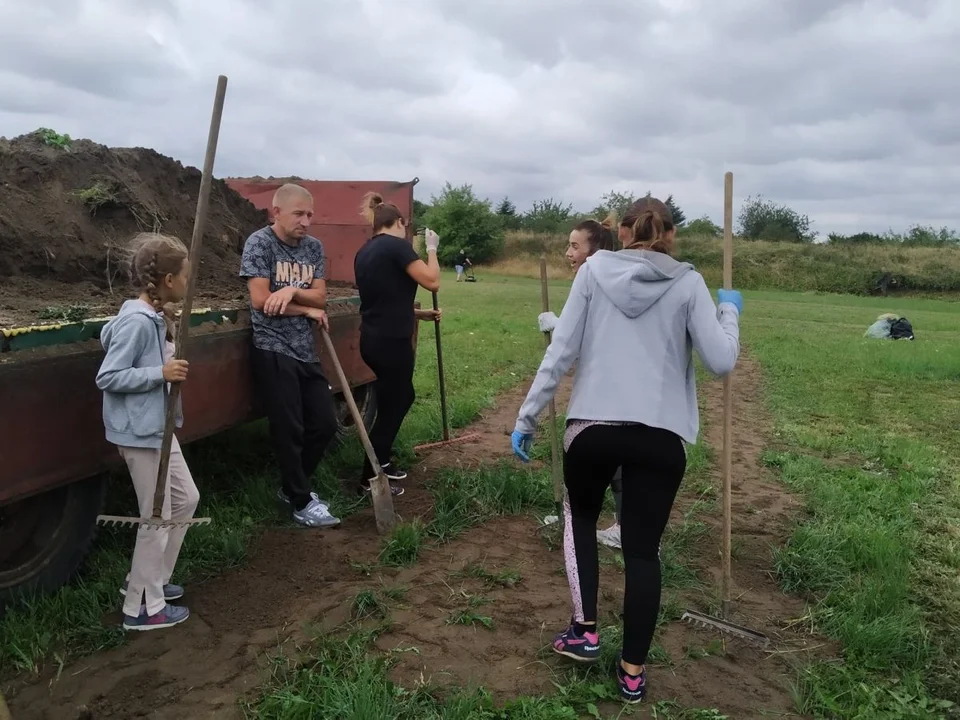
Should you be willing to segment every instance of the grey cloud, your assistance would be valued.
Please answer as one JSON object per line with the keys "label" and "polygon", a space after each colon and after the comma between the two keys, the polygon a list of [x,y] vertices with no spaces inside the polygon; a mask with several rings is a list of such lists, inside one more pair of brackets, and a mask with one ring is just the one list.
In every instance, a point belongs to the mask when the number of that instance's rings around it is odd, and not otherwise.
{"label": "grey cloud", "polygon": [[953,203],[960,164],[960,99],[956,95],[960,9],[954,0],[782,0],[681,0],[641,3],[630,0],[494,0],[459,4],[444,0],[331,0],[319,4],[308,0],[145,0],[136,7],[119,0],[35,0],[28,4],[3,3],[0,15],[0,134],[12,136],[42,124],[112,145],[143,144],[188,163],[200,166],[216,75],[224,72],[230,79],[217,164],[218,175],[294,175],[345,179],[421,177],[418,194],[425,199],[447,181],[473,184],[478,195],[497,200],[508,194],[522,209],[547,196],[588,210],[609,189],[675,196],[690,218],[706,213],[721,219],[723,171],[733,169],[737,202],[758,192],[810,215],[822,233],[943,222],[960,228],[960,212]]}

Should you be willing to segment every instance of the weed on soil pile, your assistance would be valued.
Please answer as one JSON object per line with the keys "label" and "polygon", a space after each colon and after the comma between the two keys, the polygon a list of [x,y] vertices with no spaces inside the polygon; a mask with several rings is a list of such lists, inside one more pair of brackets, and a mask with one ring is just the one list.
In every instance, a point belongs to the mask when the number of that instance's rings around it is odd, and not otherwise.
{"label": "weed on soil pile", "polygon": [[[112,148],[86,140],[72,140],[47,129],[10,139],[0,139],[0,326],[36,319],[47,308],[84,306],[92,310],[114,308],[129,294],[122,255],[126,242],[139,231],[158,231],[173,234],[190,244],[202,171],[145,148]],[[237,275],[243,242],[249,233],[266,224],[267,215],[216,178],[211,189],[210,207],[204,235],[202,264],[199,277],[201,301],[219,301],[220,306],[230,306],[243,299],[244,287]]]}

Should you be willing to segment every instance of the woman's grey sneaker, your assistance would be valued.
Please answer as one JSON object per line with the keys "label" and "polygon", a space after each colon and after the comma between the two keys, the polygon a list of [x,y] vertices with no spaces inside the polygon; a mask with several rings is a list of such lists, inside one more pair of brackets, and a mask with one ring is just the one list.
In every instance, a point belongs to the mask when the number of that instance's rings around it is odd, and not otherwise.
{"label": "woman's grey sneaker", "polygon": [[329,511],[328,507],[315,497],[313,497],[308,505],[301,510],[293,512],[293,518],[295,522],[305,527],[316,528],[328,528],[340,526],[341,522],[340,519],[332,515]]}
{"label": "woman's grey sneaker", "polygon": [[[292,504],[289,497],[281,487],[277,493],[277,498],[282,502],[288,505]],[[320,498],[316,492],[311,492],[310,495],[311,499],[329,508],[330,502]]]}
{"label": "woman's grey sneaker", "polygon": [[[182,598],[184,594],[184,588],[180,586],[172,584],[167,584],[163,586],[164,599],[168,602]],[[128,588],[128,581],[125,581],[122,585],[119,591],[122,597],[126,596]]]}
{"label": "woman's grey sneaker", "polygon": [[147,615],[145,606],[141,606],[141,611],[138,617],[124,615],[123,626],[124,630],[139,631],[145,631],[172,627],[187,620],[190,614],[186,607],[167,604],[161,611],[153,615]]}
{"label": "woman's grey sneaker", "polygon": [[407,472],[397,467],[393,462],[381,466],[381,468],[388,479],[392,481],[401,481],[407,479]]}

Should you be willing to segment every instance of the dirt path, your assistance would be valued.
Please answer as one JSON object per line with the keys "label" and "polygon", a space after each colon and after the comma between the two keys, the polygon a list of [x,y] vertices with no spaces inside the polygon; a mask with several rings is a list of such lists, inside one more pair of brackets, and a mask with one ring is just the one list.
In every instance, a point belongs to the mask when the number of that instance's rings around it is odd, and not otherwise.
{"label": "dirt path", "polygon": [[[265,532],[248,565],[188,589],[192,619],[179,629],[134,637],[123,647],[74,662],[54,677],[45,677],[18,690],[10,705],[17,720],[75,720],[79,718],[239,718],[237,699],[261,685],[269,670],[269,654],[288,641],[304,638],[308,622],[331,628],[348,617],[354,596],[363,589],[404,586],[410,589],[404,600],[390,605],[391,631],[378,639],[381,649],[412,648],[392,672],[396,680],[409,687],[425,680],[447,685],[480,684],[500,697],[550,692],[558,663],[541,652],[569,616],[568,595],[560,550],[549,550],[529,517],[503,517],[468,532],[450,544],[423,552],[415,567],[397,571],[376,569],[368,576],[362,567],[375,564],[379,542],[370,510],[349,518],[342,530],[318,533],[284,529]],[[716,707],[736,718],[756,717],[760,709],[788,713],[792,706],[787,684],[793,658],[802,655],[809,638],[780,629],[803,613],[803,603],[780,594],[772,577],[769,546],[782,540],[785,514],[794,502],[766,475],[759,458],[768,424],[760,403],[760,373],[747,357],[737,373],[735,534],[741,539],[734,565],[743,621],[772,635],[776,654],[766,653],[732,639],[718,653],[695,660],[687,649],[706,647],[715,635],[674,622],[658,638],[673,664],[650,670],[653,699],[678,698],[687,706]],[[472,465],[507,455],[514,416],[526,390],[523,386],[500,397],[497,407],[464,432],[480,432],[480,440],[429,453],[411,473],[408,492],[396,502],[405,519],[430,511],[430,495],[417,482],[437,466]],[[465,608],[470,595],[491,599],[477,611],[493,619],[493,629],[448,623],[451,614]],[[615,611],[622,599],[622,574],[611,565],[602,566],[602,612]],[[720,384],[706,386],[708,441],[718,449],[721,427]],[[713,570],[719,538],[717,517],[709,516],[711,531],[696,552],[707,577]],[[509,570],[520,574],[519,582],[499,586],[458,572],[472,565],[493,574]],[[570,387],[563,385],[557,407],[565,407]],[[677,518],[690,501],[678,503]],[[119,622],[119,613],[105,621]]]}

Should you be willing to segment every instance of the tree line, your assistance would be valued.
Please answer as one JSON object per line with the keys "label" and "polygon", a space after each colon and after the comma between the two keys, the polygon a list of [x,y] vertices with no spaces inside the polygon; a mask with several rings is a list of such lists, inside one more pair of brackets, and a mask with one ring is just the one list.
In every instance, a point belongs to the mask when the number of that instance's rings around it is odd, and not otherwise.
{"label": "tree line", "polygon": [[[429,226],[441,235],[440,260],[449,264],[461,248],[466,250],[474,262],[487,262],[499,257],[503,250],[505,232],[520,231],[549,234],[568,233],[576,223],[588,218],[601,220],[612,212],[618,219],[637,198],[633,194],[611,191],[601,196],[597,206],[588,212],[576,211],[573,206],[551,198],[535,201],[527,212],[520,212],[514,202],[505,197],[497,203],[478,197],[470,184],[456,186],[447,182],[439,194],[432,196],[429,203],[414,199],[414,230]],[[749,197],[742,203],[736,219],[735,232],[741,239],[799,243],[814,243],[819,235],[809,217],[789,207],[758,195]],[[894,245],[960,247],[960,234],[946,227],[937,228],[916,225],[901,235],[892,231],[883,234],[859,233],[851,235],[829,234],[825,242],[832,244],[889,244]],[[720,237],[723,230],[706,215],[690,221],[671,194],[664,201],[671,209],[679,234]]]}

